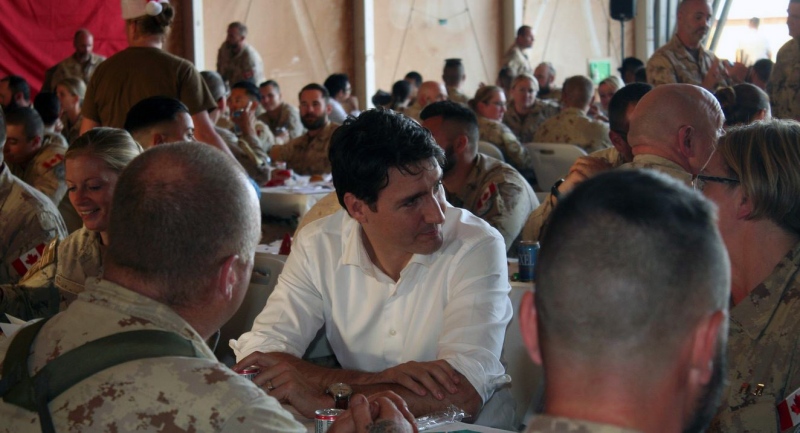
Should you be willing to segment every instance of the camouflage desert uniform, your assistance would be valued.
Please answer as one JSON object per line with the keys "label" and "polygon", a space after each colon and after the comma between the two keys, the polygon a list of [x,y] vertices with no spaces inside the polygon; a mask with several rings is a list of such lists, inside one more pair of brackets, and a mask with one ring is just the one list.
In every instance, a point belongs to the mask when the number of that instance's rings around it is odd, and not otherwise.
{"label": "camouflage desert uniform", "polygon": [[447,86],[446,88],[448,100],[468,107],[469,100],[470,98],[459,90],[459,89],[455,87]]}
{"label": "camouflage desert uniform", "polygon": [[521,143],[529,143],[534,141],[534,136],[537,129],[545,120],[558,114],[560,110],[560,106],[553,101],[537,99],[529,109],[529,112],[524,116],[517,113],[513,106],[509,107],[505,113],[503,119],[503,123],[514,133]]}
{"label": "camouflage desert uniform", "polygon": [[3,294],[0,303],[0,311],[7,312],[17,317],[27,320],[39,317],[46,317],[65,309],[84,289],[85,281],[91,277],[101,277],[103,268],[102,264],[101,239],[99,234],[82,227],[62,241],[55,239],[46,246],[39,261],[31,267],[18,284],[8,284],[0,285]]}
{"label": "camouflage desert uniform", "polygon": [[258,120],[266,124],[274,135],[278,135],[276,131],[279,128],[285,128],[291,139],[297,138],[304,133],[304,129],[298,109],[292,105],[282,102],[278,108],[279,112],[278,116],[273,119],[265,112],[258,117]]}
{"label": "camouflage desert uniform", "polygon": [[690,187],[692,183],[692,175],[686,171],[681,166],[670,160],[659,156],[648,154],[635,155],[632,162],[624,164],[619,168],[624,169],[652,169],[666,174]]}
{"label": "camouflage desert uniform", "polygon": [[67,234],[63,221],[54,204],[41,193],[18,178],[12,175],[10,171],[4,164],[0,164],[0,284],[17,283],[27,270],[35,264],[49,241],[55,238],[63,239]]}
{"label": "camouflage desert uniform", "polygon": [[616,426],[560,417],[556,417],[544,415],[533,416],[524,433],[636,433],[636,431]]}
{"label": "camouflage desert uniform", "polygon": [[317,175],[331,173],[331,166],[328,157],[331,135],[338,128],[339,124],[332,122],[328,122],[317,135],[312,138],[307,133],[291,141],[285,145],[277,145],[273,147],[273,154],[275,161],[285,161],[288,168],[301,175]]}
{"label": "camouflage desert uniform", "polygon": [[406,116],[411,118],[417,122],[421,124],[421,112],[424,108],[420,106],[418,101],[415,101],[415,103],[405,108],[402,113]]}
{"label": "camouflage desert uniform", "polygon": [[88,85],[92,75],[99,64],[104,61],[107,57],[92,53],[89,61],[85,64],[78,62],[73,56],[69,56],[58,64],[54,72],[50,83],[52,92],[56,92],[56,86],[64,79],[68,77],[74,77],[82,80]]}
{"label": "camouflage desert uniform", "polygon": [[[305,428],[273,398],[268,396],[251,382],[219,363],[203,340],[190,325],[168,307],[110,282],[92,278],[87,283],[86,289],[66,311],[56,316],[45,325],[33,345],[30,367],[33,374],[57,356],[89,341],[117,333],[144,329],[168,331],[179,335],[192,343],[200,358],[174,357],[150,358],[123,363],[99,372],[75,385],[53,400],[49,406],[56,431],[107,432],[150,432],[173,431],[222,432],[305,432]],[[37,414],[0,401],[0,433],[40,431]]]}
{"label": "camouflage desert uniform", "polygon": [[226,81],[231,85],[235,84],[240,81],[248,81],[256,85],[264,81],[264,70],[262,58],[256,50],[249,44],[245,44],[243,48],[239,53],[233,54],[224,42],[218,51],[217,66],[217,71],[222,77]]}
{"label": "camouflage desert uniform", "polygon": [[335,213],[343,208],[339,202],[335,191],[328,194],[316,202],[307,213],[303,215],[294,234],[299,233],[300,229],[312,222],[322,218],[326,217]]}
{"label": "camouflage desert uniform", "polygon": [[783,118],[800,120],[800,40],[792,39],[782,46],[778,53],[767,88],[772,108],[772,115],[777,118]]}
{"label": "camouflage desert uniform", "polygon": [[537,99],[545,100],[549,100],[558,103],[560,103],[562,95],[562,89],[558,88],[552,88],[551,86],[550,90],[546,91],[541,90],[537,95]]}
{"label": "camouflage desert uniform", "polygon": [[270,174],[269,159],[263,147],[259,145],[255,146],[251,145],[251,141],[238,137],[230,130],[215,126],[215,130],[227,145],[229,149],[237,160],[244,168],[248,175],[260,185],[267,182]]}
{"label": "camouflage desert uniform", "polygon": [[[721,61],[712,53],[704,50],[703,46],[699,47],[698,60],[695,59],[676,34],[668,43],[658,49],[649,59],[646,66],[647,81],[654,86],[671,83],[685,83],[701,86],[704,78],[712,65],[719,65]],[[729,85],[727,78],[722,74],[720,74],[716,87]]]}
{"label": "camouflage desert uniform", "polygon": [[516,245],[523,226],[528,216],[539,203],[529,183],[511,166],[496,159],[478,153],[473,167],[463,188],[457,192],[447,192],[447,199],[454,206],[468,210],[488,223],[500,232],[504,239],[507,252],[516,253]]}
{"label": "camouflage desert uniform", "polygon": [[[526,222],[522,232],[522,239],[530,241],[538,241],[540,238],[545,227],[546,222],[554,208],[554,203],[549,193],[542,203],[531,213]],[[614,147],[609,148],[594,152],[588,156],[599,158],[608,162],[612,168],[617,168],[625,163],[621,155]],[[551,186],[545,185],[541,186],[548,191]],[[566,177],[568,173],[563,174]]]}
{"label": "camouflage desert uniform", "polygon": [[506,52],[504,55],[503,65],[510,69],[512,77],[515,77],[522,74],[526,74],[533,75],[533,69],[527,56],[515,43]]}
{"label": "camouflage desert uniform", "polygon": [[[730,310],[730,323],[728,342],[728,387],[723,397],[719,412],[709,431],[722,432],[775,432],[780,431],[776,406],[800,387],[800,315],[800,244],[796,244],[786,255],[767,278],[744,299]],[[790,402],[789,406],[800,406],[800,402]],[[785,431],[800,431],[800,426]]]}
{"label": "camouflage desert uniform", "polygon": [[526,149],[508,127],[500,122],[489,119],[482,116],[478,116],[479,136],[479,140],[487,142],[496,146],[501,151],[506,162],[515,168],[527,178],[527,173],[532,172],[532,160]]}
{"label": "camouflage desert uniform", "polygon": [[590,118],[582,110],[575,108],[563,108],[561,112],[543,122],[536,131],[533,142],[544,143],[560,143],[577,145],[589,153],[607,148],[612,146],[609,136],[609,127],[607,123]]}
{"label": "camouflage desert uniform", "polygon": [[65,195],[67,191],[65,180],[65,170],[63,161],[66,150],[66,140],[59,134],[47,134],[44,138],[40,149],[27,164],[24,168],[16,164],[7,163],[13,174],[50,198],[54,204],[58,205]]}

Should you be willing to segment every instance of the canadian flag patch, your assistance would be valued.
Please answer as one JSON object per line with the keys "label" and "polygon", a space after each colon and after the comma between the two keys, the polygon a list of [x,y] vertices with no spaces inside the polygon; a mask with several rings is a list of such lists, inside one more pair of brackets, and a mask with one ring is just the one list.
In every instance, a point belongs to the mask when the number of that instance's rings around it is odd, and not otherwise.
{"label": "canadian flag patch", "polygon": [[31,267],[38,262],[47,244],[43,243],[23,254],[15,260],[12,264],[13,268],[17,271],[20,276],[24,276]]}
{"label": "canadian flag patch", "polygon": [[783,401],[777,405],[780,422],[780,429],[782,431],[800,424],[800,389],[797,389]]}
{"label": "canadian flag patch", "polygon": [[494,197],[497,192],[497,187],[495,183],[491,183],[482,193],[476,205],[473,213],[477,216],[481,217],[487,213],[492,207],[494,203]]}
{"label": "canadian flag patch", "polygon": [[60,154],[56,154],[49,160],[43,163],[42,165],[45,169],[49,169],[55,166],[61,162],[64,158],[64,156]]}

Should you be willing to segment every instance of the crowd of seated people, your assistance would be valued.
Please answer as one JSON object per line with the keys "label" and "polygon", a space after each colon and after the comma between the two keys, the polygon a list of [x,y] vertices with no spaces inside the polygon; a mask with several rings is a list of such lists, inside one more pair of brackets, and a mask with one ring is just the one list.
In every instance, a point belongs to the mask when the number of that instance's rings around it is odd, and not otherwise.
{"label": "crowd of seated people", "polygon": [[[263,75],[263,64],[242,23],[230,23],[215,71],[198,71],[191,63],[162,50],[176,10],[167,0],[121,0],[129,47],[107,58],[91,54],[92,34],[84,28],[75,32],[75,53],[47,71],[46,88],[32,99],[29,83],[16,74],[0,79],[0,310],[23,320],[45,319],[0,338],[0,431],[164,430],[301,432],[319,410],[338,407],[343,388],[350,403],[330,432],[415,432],[414,418],[458,408],[468,423],[526,432],[791,431],[798,425],[791,411],[800,399],[800,204],[800,126],[790,64],[800,55],[795,39],[779,51],[776,61],[727,64],[702,47],[712,15],[706,0],[682,0],[678,6],[676,34],[647,61],[625,58],[618,73],[597,83],[582,75],[567,77],[559,88],[553,63],[531,64],[527,54],[535,42],[532,28],[523,25],[500,63],[498,84],[466,89],[463,60],[446,58],[440,82],[411,72],[394,84],[379,108],[360,110],[348,76],[338,72],[304,86],[295,97],[282,94],[279,82]],[[215,342],[218,329],[236,313],[248,290],[257,245],[263,241],[258,191],[282,164],[297,175],[320,179],[329,175],[335,190],[319,201],[301,221],[274,290],[249,331],[234,340]],[[545,385],[532,403],[533,416],[517,425],[503,352],[506,329],[516,314],[531,362],[542,365]],[[585,151],[553,186],[538,184],[528,142],[574,144]],[[522,242],[541,242],[534,291],[525,294],[514,312],[510,268]],[[320,331],[325,335],[336,360],[322,366],[303,357]],[[213,344],[230,345],[238,361],[230,369],[216,361]],[[789,34],[800,38],[800,25],[789,19]],[[800,16],[800,2],[791,1],[788,14]],[[254,368],[258,371],[247,380],[237,373]]]}

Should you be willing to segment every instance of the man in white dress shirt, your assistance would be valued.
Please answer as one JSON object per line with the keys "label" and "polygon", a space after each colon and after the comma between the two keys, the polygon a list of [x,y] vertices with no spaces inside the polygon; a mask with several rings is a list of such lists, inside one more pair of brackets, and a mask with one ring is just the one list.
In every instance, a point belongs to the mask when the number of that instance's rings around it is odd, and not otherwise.
{"label": "man in white dress shirt", "polygon": [[[308,225],[298,236],[276,287],[263,312],[257,318],[252,330],[231,343],[239,361],[235,369],[257,364],[262,372],[253,380],[272,395],[307,416],[335,403],[324,391],[333,383],[348,383],[356,392],[368,395],[389,389],[402,396],[416,417],[454,405],[475,416],[506,377],[500,359],[505,329],[512,315],[503,236],[478,217],[447,204],[442,185],[443,153],[427,130],[405,116],[383,109],[367,111],[346,121],[333,135],[330,150],[333,180],[342,210]],[[342,369],[321,368],[299,359],[322,326]],[[494,406],[487,414],[501,414]]]}

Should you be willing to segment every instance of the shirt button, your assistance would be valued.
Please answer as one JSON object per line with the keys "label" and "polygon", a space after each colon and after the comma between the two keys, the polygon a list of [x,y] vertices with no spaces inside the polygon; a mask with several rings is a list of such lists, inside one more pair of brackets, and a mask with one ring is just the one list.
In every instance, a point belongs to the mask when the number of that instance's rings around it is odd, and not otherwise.
{"label": "shirt button", "polygon": [[389,333],[391,336],[395,336],[397,334],[396,330],[392,329],[392,331],[391,329]]}

